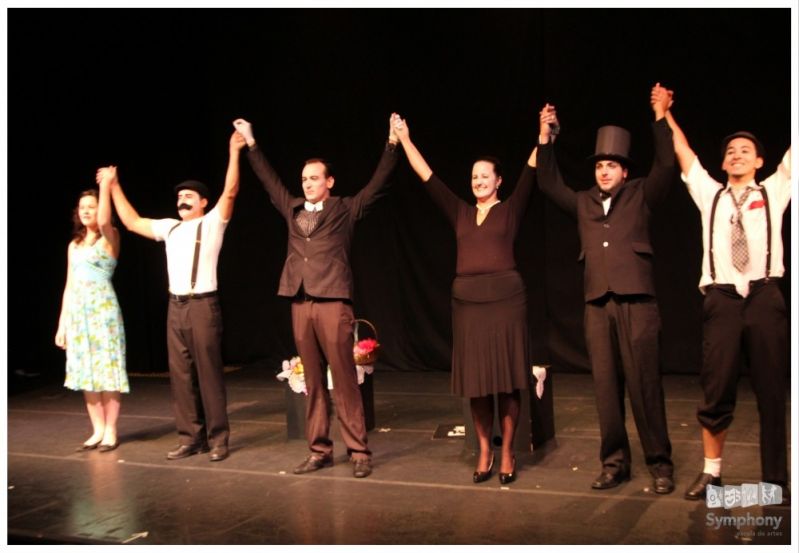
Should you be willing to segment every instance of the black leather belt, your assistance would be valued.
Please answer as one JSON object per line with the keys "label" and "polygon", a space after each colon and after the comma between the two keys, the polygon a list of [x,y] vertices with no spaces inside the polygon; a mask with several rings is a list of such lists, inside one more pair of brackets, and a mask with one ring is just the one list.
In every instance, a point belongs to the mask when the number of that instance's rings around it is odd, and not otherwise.
{"label": "black leather belt", "polygon": [[179,301],[187,301],[193,299],[200,299],[204,298],[213,297],[217,295],[217,291],[211,291],[211,292],[188,294],[189,295],[178,295],[169,293],[169,299]]}

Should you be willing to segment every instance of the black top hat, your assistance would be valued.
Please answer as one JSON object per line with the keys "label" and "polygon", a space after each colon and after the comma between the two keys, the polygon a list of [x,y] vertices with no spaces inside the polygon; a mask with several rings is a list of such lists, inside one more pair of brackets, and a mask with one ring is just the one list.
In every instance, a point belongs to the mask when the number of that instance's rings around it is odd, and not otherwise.
{"label": "black top hat", "polygon": [[201,182],[194,180],[187,180],[175,186],[174,190],[176,194],[180,191],[186,189],[192,190],[198,193],[203,198],[209,198],[210,194],[209,190],[206,185]]}
{"label": "black top hat", "polygon": [[746,131],[739,131],[725,137],[722,141],[722,145],[721,154],[723,159],[726,154],[726,150],[729,143],[736,138],[745,138],[753,142],[755,146],[757,156],[763,158],[765,157],[765,150],[759,139],[751,133]]}
{"label": "black top hat", "polygon": [[630,142],[630,134],[626,129],[616,126],[609,125],[598,128],[597,135],[595,154],[587,158],[591,162],[608,159],[617,161],[626,166],[632,165],[633,161],[629,158]]}

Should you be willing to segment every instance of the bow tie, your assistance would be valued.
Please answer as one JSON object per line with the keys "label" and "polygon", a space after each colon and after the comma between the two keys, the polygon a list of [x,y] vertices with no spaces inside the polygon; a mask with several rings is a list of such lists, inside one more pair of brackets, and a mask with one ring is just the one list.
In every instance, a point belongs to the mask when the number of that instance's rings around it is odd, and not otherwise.
{"label": "bow tie", "polygon": [[316,203],[312,203],[306,200],[304,206],[306,210],[311,212],[316,211],[322,211],[323,207],[324,200],[323,200]]}
{"label": "bow tie", "polygon": [[599,196],[601,200],[605,200],[611,197],[611,194],[607,192],[603,191],[599,191]]}

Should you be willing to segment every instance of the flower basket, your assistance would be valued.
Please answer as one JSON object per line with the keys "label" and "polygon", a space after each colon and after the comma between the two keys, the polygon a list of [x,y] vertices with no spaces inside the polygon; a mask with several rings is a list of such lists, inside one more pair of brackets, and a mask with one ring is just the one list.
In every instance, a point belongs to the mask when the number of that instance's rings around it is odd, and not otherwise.
{"label": "flower basket", "polygon": [[[367,320],[363,319],[353,319],[354,333],[354,342],[353,353],[355,364],[363,366],[372,365],[377,361],[381,346],[378,341],[377,331],[373,324]],[[365,323],[371,330],[375,338],[370,338],[360,339],[359,334],[360,323]]]}

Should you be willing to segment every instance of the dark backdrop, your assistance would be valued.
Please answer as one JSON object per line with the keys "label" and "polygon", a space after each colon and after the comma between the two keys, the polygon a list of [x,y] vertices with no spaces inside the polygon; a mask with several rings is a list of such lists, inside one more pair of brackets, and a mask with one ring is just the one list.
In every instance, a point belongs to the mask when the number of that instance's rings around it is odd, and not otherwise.
{"label": "dark backdrop", "polygon": [[[721,180],[719,138],[740,128],[756,132],[769,150],[762,177],[771,173],[790,142],[790,11],[786,9],[434,9],[106,10],[9,9],[8,23],[8,239],[9,367],[61,373],[64,355],[53,344],[65,274],[71,212],[80,191],[91,186],[96,166],[117,163],[128,198],[144,217],[175,217],[174,183],[195,177],[221,192],[232,120],[240,116],[251,120],[261,146],[296,195],[303,159],[318,155],[336,164],[336,195],[352,195],[366,183],[380,155],[392,110],[407,118],[414,140],[436,172],[462,197],[468,200],[471,160],[489,152],[504,159],[506,192],[511,189],[537,138],[537,114],[544,102],[556,103],[562,124],[558,152],[564,174],[576,189],[593,185],[592,169],[584,160],[593,150],[596,129],[603,124],[620,124],[633,132],[633,158],[647,171],[652,159],[650,88],[657,80],[676,91],[675,114],[704,165]],[[356,229],[352,258],[356,282],[355,313],[376,323],[384,346],[383,369],[448,371],[451,340],[449,290],[454,274],[454,235],[435,207],[402,156],[389,194]],[[228,363],[254,363],[271,370],[294,351],[287,301],[275,296],[286,247],[286,227],[243,158],[241,190],[220,257],[219,278],[225,324],[224,353]],[[517,261],[527,285],[535,361],[552,361],[559,370],[588,370],[582,333],[582,267],[576,261],[579,248],[575,222],[535,193],[517,241]],[[663,321],[662,362],[664,372],[697,372],[701,356],[700,216],[677,176],[672,191],[653,223],[657,286]],[[163,245],[123,231],[121,258],[114,280],[125,319],[130,371],[166,371],[165,322],[167,281]],[[789,219],[785,214],[786,266],[790,264]]]}

